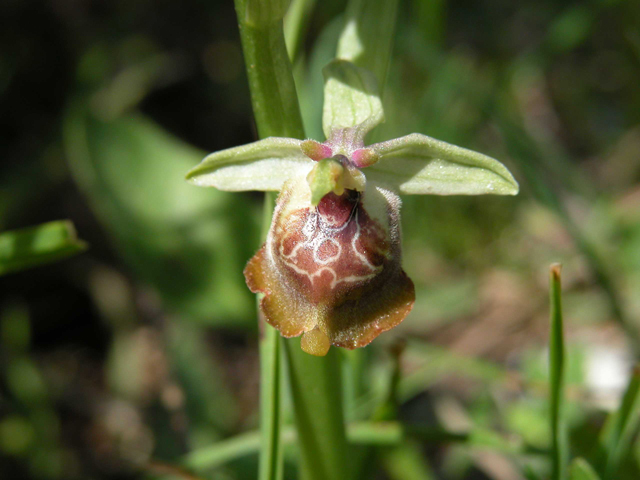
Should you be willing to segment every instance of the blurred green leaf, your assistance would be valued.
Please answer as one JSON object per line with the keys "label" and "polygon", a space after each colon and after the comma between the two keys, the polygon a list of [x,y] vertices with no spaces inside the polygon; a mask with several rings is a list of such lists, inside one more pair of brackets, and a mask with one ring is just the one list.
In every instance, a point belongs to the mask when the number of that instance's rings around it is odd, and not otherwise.
{"label": "blurred green leaf", "polygon": [[238,406],[225,381],[219,366],[210,355],[203,327],[185,322],[174,321],[167,327],[167,346],[172,369],[184,392],[186,413],[192,422],[189,429],[192,448],[202,447],[219,438],[221,432],[226,433],[232,431],[238,417]]}
{"label": "blurred green leaf", "polygon": [[30,422],[21,416],[13,415],[2,419],[0,422],[0,449],[4,454],[15,455],[21,455],[25,453],[33,442],[35,436],[35,432]]}
{"label": "blurred green leaf", "polygon": [[398,447],[382,452],[382,459],[385,469],[392,480],[432,480],[436,478],[432,471],[419,447],[419,444],[412,442],[405,442]]}
{"label": "blurred green leaf", "polygon": [[384,91],[396,26],[396,21],[398,6],[398,0],[349,0],[345,14],[345,23],[339,41],[336,54],[336,58],[348,60],[357,66],[371,71],[377,80],[380,94]]}
{"label": "blurred green leaf", "polygon": [[637,432],[640,425],[640,367],[636,366],[631,377],[629,384],[622,399],[620,407],[616,412],[612,413],[608,421],[612,428],[603,430],[606,459],[606,464],[603,478],[606,480],[615,480],[618,470],[628,454],[632,445],[633,439]]}
{"label": "blurred green leaf", "polygon": [[0,233],[0,275],[56,261],[86,250],[87,245],[78,239],[73,224],[69,221],[55,221],[32,227]]}
{"label": "blurred green leaf", "polygon": [[[548,451],[532,449],[502,436],[498,433],[484,429],[474,429],[468,433],[452,432],[436,427],[406,426],[396,421],[365,421],[346,424],[347,439],[350,444],[383,447],[398,447],[408,440],[433,445],[458,444],[481,449],[491,449],[507,454],[520,454],[524,453],[548,456]],[[261,432],[253,431],[240,434],[192,451],[183,457],[181,462],[185,467],[199,471],[206,471],[245,456],[255,454],[261,449],[262,437]],[[293,426],[284,426],[281,431],[281,439],[284,446],[297,446],[298,434]]]}
{"label": "blurred green leaf", "polygon": [[565,354],[561,297],[561,268],[560,264],[553,264],[550,270],[550,288],[551,316],[549,348],[550,394],[550,412],[552,443],[551,455],[552,463],[552,480],[560,480],[565,478],[566,462],[566,446],[567,442],[564,421],[564,369],[565,365],[564,358]]}
{"label": "blurred green leaf", "polygon": [[316,0],[292,0],[290,4],[284,19],[284,27],[285,41],[290,59],[294,64],[300,53],[305,38],[308,25],[312,15],[311,14],[316,4]]}
{"label": "blurred green leaf", "polygon": [[600,478],[597,474],[593,468],[585,459],[581,458],[576,458],[572,463],[570,467],[569,474],[569,480],[599,480]]}
{"label": "blurred green leaf", "polygon": [[242,275],[244,265],[256,246],[253,239],[257,237],[257,216],[245,197],[209,189],[198,189],[184,181],[184,173],[202,159],[203,153],[173,137],[149,120],[136,114],[105,122],[92,115],[85,103],[77,102],[69,108],[65,121],[65,146],[75,179],[124,260],[140,278],[154,287],[168,306],[192,317],[210,323],[233,325],[251,319],[253,302]]}

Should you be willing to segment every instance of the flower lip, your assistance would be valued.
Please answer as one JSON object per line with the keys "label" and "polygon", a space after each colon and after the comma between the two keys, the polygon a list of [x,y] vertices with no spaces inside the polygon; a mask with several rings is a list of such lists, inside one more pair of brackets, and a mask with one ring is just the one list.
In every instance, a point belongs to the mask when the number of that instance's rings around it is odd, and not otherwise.
{"label": "flower lip", "polygon": [[360,193],[355,190],[347,189],[343,195],[337,195],[332,192],[324,196],[320,201],[316,208],[318,215],[318,219],[324,229],[326,228],[338,230],[344,227],[354,216],[360,200]]}
{"label": "flower lip", "polygon": [[325,355],[330,344],[351,349],[366,345],[378,335],[401,322],[412,308],[415,297],[413,284],[402,269],[398,218],[399,200],[394,193],[370,186],[363,192],[347,189],[340,195],[328,193],[315,208],[309,203],[309,193],[304,182],[291,179],[280,194],[266,243],[248,264],[244,273],[251,291],[265,293],[260,303],[265,319],[287,337],[303,335],[302,349],[315,355]]}

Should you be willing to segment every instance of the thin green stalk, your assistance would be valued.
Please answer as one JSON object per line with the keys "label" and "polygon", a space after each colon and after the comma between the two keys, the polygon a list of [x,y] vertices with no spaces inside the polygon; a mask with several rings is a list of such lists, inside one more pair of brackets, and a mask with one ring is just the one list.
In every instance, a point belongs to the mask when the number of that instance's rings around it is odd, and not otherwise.
{"label": "thin green stalk", "polygon": [[561,268],[560,264],[553,264],[550,270],[550,318],[549,362],[550,374],[550,409],[552,444],[551,456],[552,460],[552,480],[564,480],[566,471],[566,444],[563,415],[564,391],[564,369],[565,365],[564,354],[564,346],[563,323],[561,299]]}
{"label": "thin green stalk", "polygon": [[[281,437],[281,395],[282,391],[281,356],[281,339],[278,331],[266,323],[262,317],[260,309],[258,307],[258,316],[260,336],[259,348],[260,352],[260,376],[261,382],[260,405],[261,434],[260,439],[261,450],[259,465],[259,480],[281,479],[283,472]],[[262,238],[265,238],[270,224],[271,216],[275,202],[275,196],[271,191],[265,194],[264,207],[263,230]]]}
{"label": "thin green stalk", "polygon": [[606,480],[614,480],[623,460],[629,455],[629,451],[633,444],[633,440],[638,431],[640,423],[640,366],[636,366],[633,371],[629,384],[622,399],[620,407],[612,416],[611,420],[613,427],[609,434],[608,441],[605,446],[606,454],[606,464],[603,478]]}
{"label": "thin green stalk", "polygon": [[[291,72],[291,66],[287,55],[282,27],[282,18],[271,12],[259,9],[260,4],[251,0],[236,0],[235,3],[257,130],[261,138],[273,136],[304,138],[303,130],[296,91]],[[281,347],[282,341],[278,331],[263,321],[258,309],[260,336],[261,383],[260,401],[261,444],[259,471],[259,480],[277,480],[282,478],[281,411],[282,384]],[[274,194],[268,192],[265,197],[265,216],[263,222],[263,239],[268,230],[275,201]],[[267,10],[273,5],[265,4]],[[259,8],[256,17],[255,13],[255,8]]]}
{"label": "thin green stalk", "polygon": [[[281,15],[277,19],[281,3],[256,0],[235,0],[257,129],[261,138],[273,136],[305,138],[290,61],[286,49]],[[321,478],[325,480],[344,478],[346,459],[346,441],[342,411],[339,368],[337,353],[333,351],[325,358],[312,357],[302,352],[297,339],[285,343],[293,393],[295,419],[299,435],[302,461],[301,477],[306,479]],[[281,464],[279,362],[279,346],[281,342],[268,325],[264,325],[265,331],[261,347],[262,377],[261,412],[262,416],[261,480],[281,478]],[[316,472],[328,472],[328,476],[318,477]]]}
{"label": "thin green stalk", "polygon": [[291,65],[286,48],[283,30],[282,18],[249,22],[249,13],[251,4],[266,4],[270,2],[254,0],[235,0],[241,40],[251,95],[253,110],[259,137],[264,138],[271,136],[290,137],[302,139],[305,137]]}
{"label": "thin green stalk", "polygon": [[344,426],[341,381],[340,359],[339,352],[333,347],[325,357],[316,357],[301,351],[299,339],[290,339],[285,344],[285,351],[290,368],[290,381],[302,461],[301,480],[339,480],[348,478],[347,444]]}

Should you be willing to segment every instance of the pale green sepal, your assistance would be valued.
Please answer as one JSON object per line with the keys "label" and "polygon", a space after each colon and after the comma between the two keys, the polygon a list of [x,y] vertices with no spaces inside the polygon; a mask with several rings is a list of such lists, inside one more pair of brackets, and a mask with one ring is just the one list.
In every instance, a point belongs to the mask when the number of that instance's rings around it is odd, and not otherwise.
{"label": "pale green sepal", "polygon": [[374,75],[368,70],[358,67],[349,61],[337,59],[329,63],[322,71],[325,79],[323,115],[323,128],[325,135],[329,140],[335,130],[353,129],[357,140],[362,142],[366,133],[379,124],[384,121],[384,113],[378,91],[377,81]]}
{"label": "pale green sepal", "polygon": [[311,204],[317,206],[321,199],[330,192],[340,195],[344,192],[343,178],[345,169],[341,163],[333,159],[328,158],[319,161],[307,175],[307,179],[311,192]]}
{"label": "pale green sepal", "polygon": [[496,160],[480,153],[443,142],[421,134],[412,134],[404,137],[368,146],[382,157],[380,161],[365,170],[367,178],[390,187],[401,193],[408,194],[468,195],[486,194],[515,195],[519,190],[518,184],[506,167]]}
{"label": "pale green sepal", "polygon": [[300,147],[301,140],[286,138],[270,137],[265,139],[245,145],[216,152],[209,155],[198,165],[187,173],[186,179],[195,185],[213,187],[227,191],[246,191],[250,190],[271,191],[279,191],[284,183],[289,177],[304,175],[309,171],[313,163],[308,157],[304,155]]}

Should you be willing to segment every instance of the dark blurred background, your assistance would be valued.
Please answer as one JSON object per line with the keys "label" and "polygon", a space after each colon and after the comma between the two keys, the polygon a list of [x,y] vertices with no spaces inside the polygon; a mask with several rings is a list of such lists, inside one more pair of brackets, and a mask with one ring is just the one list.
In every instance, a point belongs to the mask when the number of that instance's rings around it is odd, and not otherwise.
{"label": "dark blurred background", "polygon": [[[69,218],[90,247],[87,252],[58,263],[0,277],[0,479],[138,479],[148,465],[170,469],[187,453],[256,427],[259,377],[254,299],[245,286],[241,269],[259,245],[261,193],[231,194],[189,186],[182,178],[206,153],[256,140],[232,1],[2,0],[0,7],[0,231]],[[360,388],[348,393],[348,418],[365,418],[372,399],[379,398],[392,368],[388,347],[399,338],[406,340],[399,391],[403,420],[455,428],[470,424],[489,427],[538,448],[549,446],[546,408],[547,266],[562,261],[568,329],[571,434],[577,449],[590,450],[605,411],[615,407],[628,378],[640,317],[640,5],[635,0],[550,1],[401,0],[393,59],[385,93],[386,123],[373,133],[374,141],[419,132],[494,156],[507,164],[522,186],[519,197],[405,197],[403,209],[405,268],[417,285],[417,304],[409,319],[366,349]],[[521,479],[510,456],[456,445],[434,445],[412,449],[417,466],[401,468],[403,459],[384,457],[368,478]],[[295,66],[307,134],[321,141],[322,68],[334,54],[345,1],[323,0],[313,9]],[[203,472],[202,478],[255,479],[255,454]],[[640,446],[635,448],[622,478],[639,478]]]}

